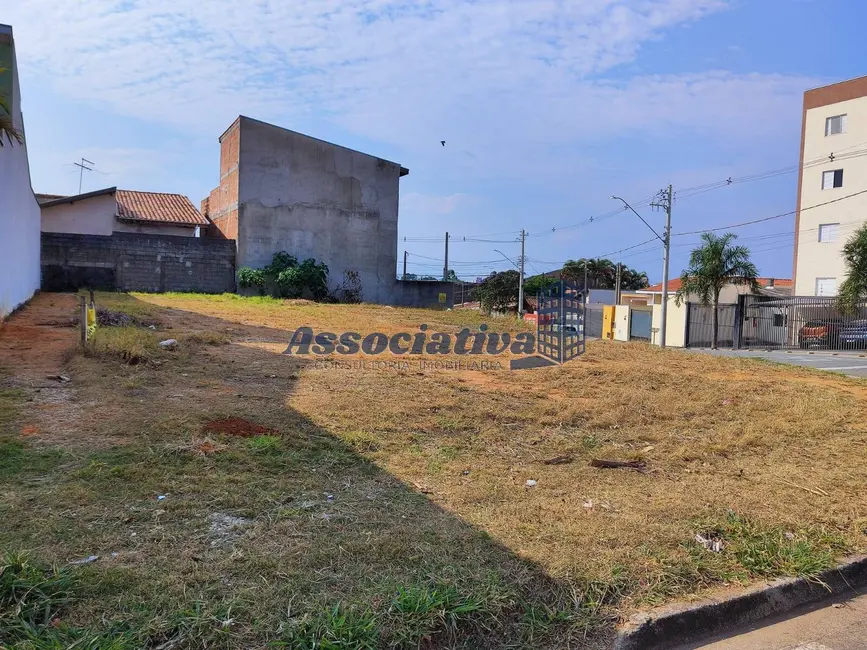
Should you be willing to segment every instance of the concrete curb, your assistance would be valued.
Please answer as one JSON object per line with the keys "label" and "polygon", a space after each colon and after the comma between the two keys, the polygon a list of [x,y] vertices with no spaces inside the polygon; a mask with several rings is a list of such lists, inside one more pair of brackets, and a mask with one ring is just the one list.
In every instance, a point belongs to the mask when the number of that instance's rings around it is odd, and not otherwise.
{"label": "concrete curb", "polygon": [[612,650],[655,650],[702,641],[731,630],[757,622],[768,617],[788,612],[800,606],[815,603],[852,592],[867,585],[867,556],[849,557],[837,567],[824,571],[818,576],[821,583],[801,578],[782,579],[759,585],[733,598],[708,600],[688,605],[676,605],[637,615],[621,628],[612,646]]}

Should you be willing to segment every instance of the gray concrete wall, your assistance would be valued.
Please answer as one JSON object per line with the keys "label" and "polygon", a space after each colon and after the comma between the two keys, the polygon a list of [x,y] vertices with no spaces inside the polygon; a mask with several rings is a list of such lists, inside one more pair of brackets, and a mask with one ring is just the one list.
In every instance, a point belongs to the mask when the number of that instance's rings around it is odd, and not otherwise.
{"label": "gray concrete wall", "polygon": [[[393,300],[392,304],[398,306],[432,308],[451,308],[454,304],[454,283],[448,282],[398,280],[392,292]],[[440,302],[440,294],[445,294],[445,302]]]}
{"label": "gray concrete wall", "polygon": [[339,283],[346,269],[360,272],[364,301],[388,304],[404,304],[396,279],[399,165],[268,124],[241,117],[240,128],[239,186],[237,265],[261,268],[269,263],[274,253],[284,250],[302,260],[311,257],[328,265],[331,285]]}
{"label": "gray concrete wall", "polygon": [[133,291],[190,291],[208,293],[234,292],[235,288],[235,245],[234,241],[173,236],[130,233],[115,233],[110,236],[85,235],[62,233],[42,233],[42,281],[44,290],[64,290],[87,287]]}

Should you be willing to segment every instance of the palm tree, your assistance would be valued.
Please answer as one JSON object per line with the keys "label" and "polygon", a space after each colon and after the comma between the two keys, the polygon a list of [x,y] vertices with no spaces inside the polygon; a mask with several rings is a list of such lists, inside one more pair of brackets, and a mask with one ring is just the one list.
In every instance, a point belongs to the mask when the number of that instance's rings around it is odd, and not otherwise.
{"label": "palm tree", "polygon": [[843,248],[843,255],[847,270],[847,276],[840,286],[838,300],[841,311],[847,314],[855,314],[859,306],[867,297],[867,224],[859,228],[847,241]]}
{"label": "palm tree", "polygon": [[677,305],[681,305],[688,295],[697,295],[702,305],[712,305],[712,348],[716,350],[718,339],[718,311],[719,295],[725,285],[732,284],[747,285],[753,293],[759,289],[757,280],[758,270],[751,261],[748,247],[732,245],[737,236],[733,233],[726,233],[720,236],[709,232],[701,234],[702,244],[691,252],[688,268],[681,274],[681,286],[677,291],[675,299]]}
{"label": "palm tree", "polygon": [[[3,140],[5,135],[10,145],[14,145],[14,141],[20,144],[23,142],[23,137],[20,131],[15,127],[12,115],[12,108],[9,101],[1,91],[0,94],[0,147],[4,146]],[[0,67],[0,75],[5,73],[8,69]]]}

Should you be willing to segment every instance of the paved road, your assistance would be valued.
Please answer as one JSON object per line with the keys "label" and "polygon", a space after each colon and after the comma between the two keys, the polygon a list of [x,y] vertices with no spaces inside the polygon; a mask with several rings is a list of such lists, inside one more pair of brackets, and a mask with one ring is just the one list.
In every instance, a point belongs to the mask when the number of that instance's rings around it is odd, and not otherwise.
{"label": "paved road", "polygon": [[742,358],[756,358],[839,373],[849,376],[867,378],[867,351],[811,351],[795,350],[791,351],[779,350],[770,351],[752,350],[740,350],[722,349],[718,350],[702,349],[688,349],[692,352]]}
{"label": "paved road", "polygon": [[685,647],[679,650],[863,650],[867,645],[867,596],[860,596],[854,599],[837,603],[809,607],[801,610],[786,620],[772,620],[761,627],[748,629],[722,640]]}

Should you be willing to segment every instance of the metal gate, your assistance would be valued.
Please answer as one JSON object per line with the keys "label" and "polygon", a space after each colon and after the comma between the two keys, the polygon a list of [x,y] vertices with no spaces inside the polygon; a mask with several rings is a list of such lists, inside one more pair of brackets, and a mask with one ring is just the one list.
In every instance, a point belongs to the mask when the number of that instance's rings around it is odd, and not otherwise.
{"label": "metal gate", "polygon": [[585,309],[584,296],[577,286],[562,280],[538,293],[537,332],[537,350],[539,354],[558,363],[564,363],[582,354],[585,350],[586,337],[585,324]]}
{"label": "metal gate", "polygon": [[647,340],[648,342],[651,338],[652,318],[652,310],[641,310],[634,308],[630,309],[631,314],[630,325],[630,339]]}
{"label": "metal gate", "polygon": [[[711,347],[713,331],[713,307],[694,303],[687,303],[686,347]],[[733,348],[738,338],[738,319],[737,315],[738,311],[737,305],[731,304],[719,304],[718,309],[718,316],[717,339],[718,347],[724,347]]]}

